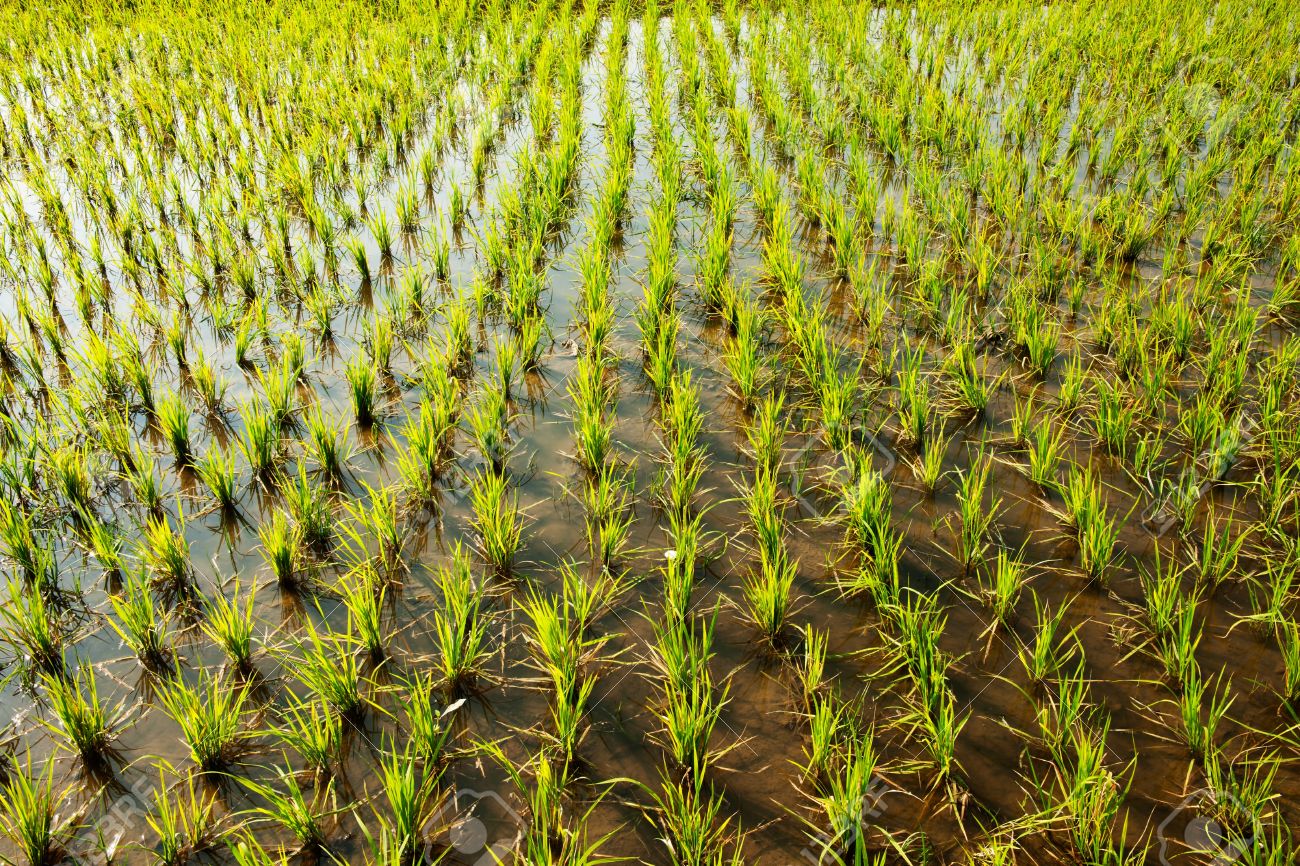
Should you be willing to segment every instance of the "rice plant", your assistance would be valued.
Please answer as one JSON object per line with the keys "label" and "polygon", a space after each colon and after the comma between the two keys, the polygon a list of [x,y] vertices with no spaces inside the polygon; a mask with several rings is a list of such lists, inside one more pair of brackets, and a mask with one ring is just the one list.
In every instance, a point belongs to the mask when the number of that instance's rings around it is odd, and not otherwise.
{"label": "rice plant", "polygon": [[388,809],[386,814],[376,811],[375,816],[385,836],[383,844],[392,847],[388,854],[394,863],[414,863],[423,845],[425,827],[436,812],[435,777],[422,771],[410,753],[398,751],[392,743],[390,748],[381,755],[378,770],[378,779]]}
{"label": "rice plant", "polygon": [[146,574],[134,569],[127,572],[121,594],[110,597],[110,604],[116,617],[109,620],[109,625],[118,635],[124,644],[129,647],[146,669],[157,671],[169,670],[174,658],[174,652],[168,636],[168,616],[154,600]]}
{"label": "rice plant", "polygon": [[197,463],[196,469],[202,481],[207,488],[216,506],[224,512],[233,513],[237,506],[238,493],[234,461],[232,457],[221,450],[215,448],[208,451]]}
{"label": "rice plant", "polygon": [[64,741],[77,753],[84,764],[90,767],[102,767],[110,756],[112,744],[122,725],[122,708],[106,706],[99,696],[94,669],[84,665],[78,667],[69,678],[46,676],[44,681],[51,710],[57,720],[57,724],[46,723],[49,729]]}
{"label": "rice plant", "polygon": [[191,462],[192,438],[190,427],[190,411],[181,395],[174,393],[158,397],[155,414],[161,433],[168,441],[177,464],[184,466]]}
{"label": "rice plant", "polygon": [[984,502],[991,478],[992,460],[978,455],[972,458],[972,463],[968,470],[958,473],[959,526],[956,531],[958,559],[967,571],[982,563],[990,543],[989,534],[1001,506],[998,497],[994,496],[991,505],[986,508]]}
{"label": "rice plant", "polygon": [[438,768],[450,757],[449,750],[455,735],[453,714],[463,705],[463,700],[446,703],[441,700],[438,681],[430,671],[415,676],[404,684],[404,695],[402,700],[412,751],[426,766]]}
{"label": "rice plant", "polygon": [[9,602],[0,609],[0,619],[4,620],[0,633],[11,652],[18,651],[22,653],[18,660],[25,661],[32,671],[62,675],[67,639],[57,613],[49,607],[42,591],[27,586],[11,577],[8,586]]}
{"label": "rice plant", "polygon": [[263,802],[245,811],[252,820],[263,819],[278,825],[292,835],[302,852],[320,852],[326,847],[327,839],[326,823],[332,812],[336,811],[331,782],[316,786],[309,799],[292,772],[277,767],[271,783],[260,783],[245,779],[239,779],[249,793]]}
{"label": "rice plant", "polygon": [[358,426],[364,429],[373,426],[379,418],[379,403],[378,380],[374,367],[359,354],[348,361],[345,371],[353,412]]}
{"label": "rice plant", "polygon": [[224,653],[231,664],[238,670],[248,674],[253,668],[253,655],[256,649],[254,632],[256,624],[254,613],[256,585],[250,586],[243,600],[240,599],[241,582],[236,578],[231,591],[232,597],[228,599],[222,591],[204,599],[205,617],[200,627]]}
{"label": "rice plant", "polygon": [[485,591],[474,576],[468,557],[458,548],[453,552],[450,564],[438,573],[443,603],[434,615],[434,628],[439,653],[438,666],[442,682],[454,695],[472,687],[486,675],[486,663],[490,653],[488,642],[489,615],[485,609]]}
{"label": "rice plant", "polygon": [[270,733],[299,757],[307,769],[317,776],[326,776],[331,773],[342,753],[344,731],[342,718],[331,710],[323,701],[291,698],[279,715],[278,724],[271,728]]}
{"label": "rice plant", "polygon": [[498,574],[509,575],[522,543],[523,515],[518,502],[518,496],[505,476],[490,472],[482,472],[472,480],[470,490],[470,501],[473,512],[471,522],[476,534],[476,546],[481,556]]}
{"label": "rice plant", "polygon": [[174,796],[170,795],[165,784],[167,770],[161,762],[159,766],[159,785],[152,796],[152,807],[146,815],[145,820],[158,839],[157,847],[151,852],[161,866],[178,866],[215,849],[218,841],[217,791],[202,791],[202,782],[191,775],[178,787]]}
{"label": "rice plant", "polygon": [[4,795],[0,803],[0,829],[12,847],[13,854],[5,861],[23,866],[52,866],[65,856],[79,828],[75,817],[63,813],[59,808],[65,793],[55,791],[53,778],[54,764],[48,761],[43,771],[34,768],[29,755],[24,768],[12,759],[4,775],[2,788]]}
{"label": "rice plant", "polygon": [[307,452],[328,478],[336,481],[341,479],[348,462],[349,452],[345,443],[341,442],[342,428],[338,421],[326,418],[318,408],[306,416],[307,436],[305,442]]}
{"label": "rice plant", "polygon": [[359,641],[351,630],[344,632],[322,631],[308,620],[304,627],[305,636],[296,639],[294,647],[280,650],[286,657],[294,660],[298,678],[334,712],[343,719],[357,718],[367,705],[358,659]]}
{"label": "rice plant", "polygon": [[1001,548],[989,571],[987,581],[982,587],[982,592],[990,609],[995,627],[1008,625],[1027,579],[1025,565],[1014,555]]}
{"label": "rice plant", "polygon": [[273,477],[280,464],[283,441],[280,426],[261,401],[253,400],[241,407],[240,414],[243,425],[243,433],[238,442],[239,449],[256,477],[266,485]]}
{"label": "rice plant", "polygon": [[174,679],[160,685],[159,699],[168,714],[179,727],[191,759],[200,771],[208,773],[224,770],[242,753],[248,734],[244,727],[249,692],[247,687],[232,686],[207,673],[201,673],[194,686]]}
{"label": "rice plant", "polygon": [[366,566],[362,566],[340,580],[337,591],[348,613],[349,627],[356,635],[360,646],[372,662],[383,662],[388,656],[387,648],[391,637],[390,631],[385,624],[385,610],[386,588],[373,570]]}
{"label": "rice plant", "polygon": [[277,583],[283,587],[294,589],[299,585],[297,567],[300,543],[295,529],[291,527],[283,512],[277,511],[258,530],[258,538],[261,546],[262,556]]}

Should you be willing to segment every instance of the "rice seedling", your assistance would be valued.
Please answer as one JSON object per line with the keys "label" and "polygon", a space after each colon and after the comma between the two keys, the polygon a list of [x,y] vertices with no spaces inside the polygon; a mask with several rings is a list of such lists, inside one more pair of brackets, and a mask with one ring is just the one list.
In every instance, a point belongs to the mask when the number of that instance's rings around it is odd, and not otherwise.
{"label": "rice seedling", "polygon": [[207,773],[223,770],[241,754],[248,732],[244,729],[245,709],[248,698],[248,687],[233,687],[208,673],[201,673],[194,686],[178,680],[166,680],[160,686],[159,699],[168,714],[180,728],[182,737],[188,748],[190,757],[200,771]]}
{"label": "rice seedling", "polygon": [[826,782],[834,770],[834,762],[840,751],[840,745],[846,725],[845,709],[834,696],[815,695],[808,707],[808,742],[804,750],[805,759],[801,769],[805,777],[820,785]]}
{"label": "rice seedling", "polygon": [[920,354],[918,349],[918,354],[909,357],[906,365],[899,373],[898,386],[898,415],[902,440],[908,442],[920,450],[932,423],[931,414],[931,396],[928,382],[920,371]]}
{"label": "rice seedling", "polygon": [[349,360],[345,370],[354,416],[359,427],[366,429],[374,425],[379,417],[379,408],[378,379],[374,367],[361,356],[355,356]]}
{"label": "rice seedling", "polygon": [[449,564],[438,571],[437,579],[443,602],[434,614],[434,629],[438,652],[438,668],[442,685],[454,694],[472,688],[486,673],[486,662],[490,655],[488,636],[490,617],[485,609],[485,590],[475,578],[470,561],[462,549],[458,547],[453,551]]}
{"label": "rice seedling", "polygon": [[1110,517],[1106,509],[1100,483],[1091,469],[1072,467],[1061,492],[1064,502],[1064,516],[1074,530],[1078,542],[1080,567],[1089,578],[1101,580],[1112,563],[1122,521]]}
{"label": "rice seedling", "polygon": [[375,565],[377,574],[390,578],[403,568],[402,555],[406,540],[402,530],[397,491],[389,487],[372,487],[363,482],[363,488],[368,498],[347,502],[345,507],[349,520],[341,525],[343,549],[354,564],[364,566]]}
{"label": "rice seedling", "polygon": [[[382,260],[386,263],[390,263],[393,257],[394,238],[391,226],[384,211],[379,210],[366,220],[367,225],[379,248]],[[364,276],[368,271],[358,264],[358,268]]]}
{"label": "rice seedling", "polygon": [[585,479],[582,496],[587,516],[587,540],[593,556],[605,572],[619,572],[625,555],[632,521],[631,501],[632,468],[624,469],[610,462],[598,473]]}
{"label": "rice seedling", "polygon": [[110,603],[116,618],[109,621],[110,626],[133,652],[146,669],[157,671],[169,670],[174,656],[167,630],[168,616],[159,609],[151,593],[147,575],[143,572],[132,569],[126,573],[122,594],[110,596]]}
{"label": "rice seedling", "polygon": [[952,353],[945,360],[945,367],[955,386],[957,402],[978,417],[983,415],[998,385],[998,381],[988,382],[978,370],[971,343],[964,342],[954,344]]}
{"label": "rice seedling", "polygon": [[797,662],[796,673],[800,689],[800,703],[805,712],[810,711],[815,701],[825,690],[825,679],[828,649],[828,635],[823,632],[806,625],[803,629],[803,651]]}
{"label": "rice seedling", "polygon": [[254,633],[255,624],[254,607],[256,584],[250,587],[242,604],[240,598],[240,581],[236,579],[232,588],[232,598],[227,598],[222,591],[204,599],[205,617],[200,627],[224,653],[231,664],[239,671],[247,673],[252,670],[253,655],[255,650]]}
{"label": "rice seedling", "polygon": [[934,435],[910,462],[914,476],[926,493],[933,494],[937,489],[945,474],[944,464],[952,438]]}
{"label": "rice seedling", "polygon": [[1010,621],[1027,579],[1025,564],[1016,556],[1001,548],[987,576],[987,581],[981,589],[994,621],[993,627],[1008,625]]}
{"label": "rice seedling", "polygon": [[571,710],[580,709],[581,703],[576,700],[582,692],[584,669],[605,642],[601,639],[583,637],[579,623],[574,621],[579,615],[567,600],[532,591],[520,605],[529,625],[528,643],[534,664],[550,680],[555,691],[557,707],[566,702]]}
{"label": "rice seedling", "polygon": [[409,751],[400,752],[393,747],[382,755],[379,763],[378,776],[388,810],[386,815],[376,810],[375,815],[384,831],[393,863],[414,863],[423,845],[424,829],[435,813],[434,776],[422,773]]}
{"label": "rice seedling", "polygon": [[297,564],[299,545],[299,540],[294,530],[290,525],[283,512],[278,511],[258,528],[258,537],[262,551],[262,556],[278,584],[283,587],[293,588],[297,586]]}
{"label": "rice seedling", "polygon": [[226,513],[233,513],[236,508],[238,496],[237,483],[235,477],[235,464],[232,457],[220,449],[215,448],[208,451],[197,463],[196,470],[203,483],[207,488],[217,507]]}
{"label": "rice seedling", "polygon": [[340,581],[337,591],[347,609],[350,629],[355,633],[360,646],[373,662],[382,662],[388,657],[387,648],[391,635],[384,622],[384,607],[386,591],[379,578],[368,566],[363,566]]}
{"label": "rice seedling", "polygon": [[1216,588],[1231,576],[1238,574],[1238,564],[1242,549],[1250,538],[1251,532],[1250,528],[1234,534],[1228,522],[1216,519],[1212,513],[1205,521],[1205,527],[1199,544],[1193,547],[1190,554],[1198,581],[1203,585]]}
{"label": "rice seedling", "polygon": [[82,665],[68,678],[46,675],[44,682],[51,709],[57,719],[57,724],[45,723],[50,731],[58,736],[74,750],[87,767],[102,767],[109,757],[112,744],[122,724],[122,708],[106,706],[100,699],[93,669]]}
{"label": "rice seedling", "polygon": [[978,455],[972,458],[970,469],[958,473],[959,527],[955,533],[957,542],[957,557],[967,572],[984,561],[984,556],[989,546],[989,533],[1001,507],[999,498],[995,496],[986,511],[984,501],[991,480],[992,462],[989,458]]}
{"label": "rice seedling", "polygon": [[243,434],[238,441],[238,446],[255,476],[265,484],[273,477],[280,463],[283,440],[279,423],[260,401],[254,400],[241,407],[240,414],[244,429]]}
{"label": "rice seedling", "polygon": [[354,719],[360,715],[367,703],[363,693],[363,683],[357,659],[358,641],[351,629],[345,632],[321,631],[308,620],[304,626],[305,638],[295,639],[296,658],[283,651],[286,657],[293,661],[297,677],[337,715],[345,719]]}
{"label": "rice seedling", "polygon": [[1029,478],[1044,492],[1054,491],[1059,485],[1058,473],[1064,454],[1064,429],[1054,427],[1048,422],[1036,426],[1029,440]]}
{"label": "rice seedling", "polygon": [[333,787],[329,781],[315,788],[309,801],[294,774],[282,768],[276,768],[272,783],[262,783],[240,778],[240,783],[263,803],[245,811],[252,820],[264,819],[278,825],[292,835],[302,852],[320,852],[326,847],[327,837],[325,822],[333,811]]}
{"label": "rice seedling", "polygon": [[322,701],[316,700],[305,701],[291,697],[279,715],[279,723],[270,729],[270,733],[299,757],[309,771],[319,777],[328,776],[339,759],[343,745],[343,720]]}
{"label": "rice seedling", "polygon": [[181,511],[175,526],[170,519],[151,517],[146,524],[141,542],[141,558],[148,568],[156,585],[181,595],[188,592],[192,572],[189,544],[185,535],[186,520]]}
{"label": "rice seedling", "polygon": [[[1111,835],[1129,783],[1105,766],[1108,723],[1095,730],[1081,726],[1076,728],[1070,745],[1073,755],[1068,769],[1062,770],[1064,787],[1068,791],[1065,809],[1071,818],[1070,831],[1075,848],[1080,856],[1100,860],[1111,847]],[[1131,777],[1131,766],[1124,773]]]}
{"label": "rice seedling", "polygon": [[26,767],[20,767],[14,759],[4,775],[2,806],[0,810],[0,830],[12,846],[13,854],[5,860],[18,866],[49,866],[60,861],[66,854],[79,828],[74,817],[63,814],[59,808],[66,792],[55,792],[53,778],[54,763],[47,761],[44,771],[34,768],[29,754]]}
{"label": "rice seedling", "polygon": [[251,367],[252,359],[249,354],[253,347],[255,321],[255,317],[250,309],[250,313],[245,315],[235,330],[234,339],[234,355],[236,364],[240,367]]}
{"label": "rice seedling", "polygon": [[696,863],[735,863],[740,856],[740,846],[737,840],[731,858],[727,857],[726,849],[729,842],[733,842],[730,818],[721,816],[722,800],[704,780],[695,780],[685,785],[678,785],[665,778],[659,792],[651,791],[657,813],[657,821],[665,834],[662,840],[672,853],[683,862]]}
{"label": "rice seedling", "polygon": [[838,768],[828,776],[826,787],[813,798],[822,821],[823,849],[839,862],[861,862],[865,859],[867,842],[864,823],[862,819],[863,811],[875,800],[877,781],[876,770],[878,762],[873,742],[873,733],[869,730],[853,736],[843,745],[837,758]]}
{"label": "rice seedling", "polygon": [[336,420],[326,418],[318,406],[307,415],[306,424],[307,435],[305,441],[305,449],[320,469],[331,479],[337,481],[343,479],[343,468],[347,465],[349,454],[346,444],[340,441],[342,436],[342,425]]}
{"label": "rice seedling", "polygon": [[160,430],[171,445],[172,452],[178,465],[186,466],[190,464],[192,443],[190,428],[190,411],[184,400],[179,394],[172,393],[158,398],[155,413]]}
{"label": "rice seedling", "polygon": [[568,778],[565,771],[546,750],[539,751],[520,766],[506,757],[499,747],[494,745],[489,751],[495,763],[499,764],[522,798],[524,810],[528,814],[527,822],[521,826],[513,846],[523,862],[548,862],[551,858],[578,864],[607,864],[611,859],[599,853],[612,834],[592,840],[587,836],[587,827],[591,814],[608,793],[608,788],[596,794],[593,801],[566,818],[564,794]]}
{"label": "rice seedling", "polygon": [[[391,373],[394,337],[392,325],[384,315],[378,315],[371,320],[369,330],[366,336],[366,350],[369,355],[375,370],[382,373]],[[348,382],[352,382],[351,375]]]}
{"label": "rice seedling", "polygon": [[470,500],[473,513],[471,522],[476,534],[476,546],[480,555],[500,575],[508,577],[522,543],[523,517],[516,492],[512,490],[506,476],[483,471],[474,477],[470,487]]}
{"label": "rice seedling", "polygon": [[1127,401],[1120,388],[1103,384],[1096,389],[1097,405],[1093,421],[1093,426],[1097,439],[1115,454],[1125,455],[1130,434],[1136,422],[1136,407]]}
{"label": "rice seedling", "polygon": [[[36,533],[36,525],[31,515],[5,502],[0,508],[0,542],[3,546],[4,555],[18,566],[26,584],[41,584],[40,578],[50,567],[48,549],[39,542]],[[20,489],[28,485],[21,484]]]}
{"label": "rice seedling", "polygon": [[439,682],[431,672],[416,675],[404,685],[402,704],[407,724],[412,753],[427,766],[439,769],[448,757],[448,749],[454,737],[452,714],[463,705],[463,700],[445,704],[440,698]]}
{"label": "rice seedling", "polygon": [[663,706],[653,712],[661,729],[660,734],[663,744],[674,764],[691,779],[701,779],[708,768],[722,756],[723,750],[709,748],[712,736],[728,698],[729,687],[725,684],[716,691],[708,676],[696,676],[681,687],[667,692]]}
{"label": "rice seedling", "polygon": [[159,785],[152,798],[152,807],[146,815],[145,819],[159,841],[151,853],[160,866],[179,866],[215,848],[218,838],[218,821],[216,811],[217,791],[200,791],[202,783],[190,774],[174,796],[168,795],[164,766],[159,763]]}
{"label": "rice seedling", "polygon": [[1199,760],[1204,760],[1213,746],[1215,734],[1233,702],[1228,683],[1221,682],[1216,690],[1210,684],[1202,680],[1198,670],[1192,669],[1184,682],[1178,705],[1183,736],[1191,754]]}
{"label": "rice seedling", "polygon": [[279,487],[292,522],[294,535],[305,550],[323,554],[329,550],[335,537],[334,514],[328,488],[313,484],[309,478],[304,464],[300,462],[298,474],[292,482],[282,483]]}
{"label": "rice seedling", "polygon": [[1036,619],[1032,642],[1022,646],[1018,655],[1030,683],[1038,685],[1053,677],[1075,653],[1074,637],[1078,627],[1062,634],[1061,627],[1069,608],[1068,604],[1060,606],[1054,614],[1034,592]]}
{"label": "rice seedling", "polygon": [[64,500],[75,510],[79,511],[88,508],[93,491],[86,455],[73,448],[65,446],[49,453],[49,470]]}
{"label": "rice seedling", "polygon": [[615,397],[606,381],[604,365],[591,355],[580,357],[574,376],[570,379],[569,393],[574,405],[574,434],[579,462],[590,472],[598,472],[613,450],[612,421],[609,416],[616,412]]}
{"label": "rice seedling", "polygon": [[259,370],[257,376],[264,392],[264,406],[273,426],[281,430],[288,426],[295,410],[296,395],[295,390],[298,375],[293,366],[294,360],[286,354],[280,369],[268,372]]}
{"label": "rice seedling", "polygon": [[41,591],[27,586],[11,577],[8,584],[9,603],[0,608],[0,617],[3,621],[3,638],[11,652],[22,651],[19,660],[25,660],[34,672],[43,671],[57,675],[63,674],[63,658],[67,640],[56,612],[50,609]]}
{"label": "rice seedling", "polygon": [[124,539],[122,534],[118,529],[103,521],[97,519],[92,515],[81,512],[81,518],[84,524],[88,547],[103,567],[106,580],[110,585],[119,583],[124,567],[123,555]]}
{"label": "rice seedling", "polygon": [[677,371],[676,337],[680,326],[679,318],[675,313],[661,314],[657,313],[653,314],[661,317],[652,325],[642,325],[642,330],[646,355],[645,366],[646,375],[654,389],[656,396],[662,401],[666,396],[670,385]]}
{"label": "rice seedling", "polygon": [[480,453],[495,474],[501,474],[511,451],[511,441],[509,430],[511,415],[506,397],[499,390],[491,389],[483,392],[481,400],[470,406],[465,417],[471,436],[478,447]]}
{"label": "rice seedling", "polygon": [[782,641],[786,623],[791,613],[791,591],[798,569],[798,562],[790,559],[782,544],[772,552],[760,543],[759,550],[760,562],[757,570],[745,584],[743,590],[747,618],[766,643],[777,645]]}
{"label": "rice seedling", "polygon": [[850,464],[854,467],[850,481],[843,486],[841,494],[845,537],[851,548],[859,557],[859,568],[848,583],[842,583],[842,588],[851,592],[869,591],[878,602],[892,601],[898,585],[898,559],[904,538],[891,526],[892,495],[884,479],[862,460]]}

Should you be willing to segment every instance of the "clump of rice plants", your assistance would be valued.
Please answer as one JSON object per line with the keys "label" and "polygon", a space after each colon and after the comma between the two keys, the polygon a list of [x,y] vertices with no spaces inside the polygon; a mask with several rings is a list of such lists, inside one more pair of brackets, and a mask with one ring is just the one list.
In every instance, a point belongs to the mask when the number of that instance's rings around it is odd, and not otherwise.
{"label": "clump of rice plants", "polygon": [[3,785],[3,806],[0,810],[0,829],[15,851],[14,862],[29,866],[48,866],[59,861],[66,853],[78,828],[75,819],[58,808],[65,792],[55,792],[53,777],[54,764],[48,761],[44,770],[34,769],[29,755],[26,767],[19,766],[15,760],[5,771]]}
{"label": "clump of rice plants", "polygon": [[523,523],[524,518],[517,496],[504,475],[491,472],[482,472],[471,481],[470,498],[473,515],[471,522],[476,534],[476,548],[485,561],[500,575],[509,576],[522,543]]}
{"label": "clump of rice plants", "polygon": [[159,840],[153,854],[163,866],[177,866],[214,849],[218,843],[219,827],[217,816],[217,791],[202,791],[202,782],[194,775],[188,776],[172,795],[165,786],[167,768],[159,764],[159,785],[152,796],[152,807],[146,816],[146,821]]}
{"label": "clump of rice plants", "polygon": [[292,750],[310,772],[319,777],[327,776],[332,773],[337,762],[340,758],[343,745],[343,720],[322,701],[291,698],[279,716],[278,722],[271,730],[271,734],[285,746]]}
{"label": "clump of rice plants", "polygon": [[45,683],[48,700],[58,723],[48,727],[71,747],[87,767],[103,767],[111,755],[112,744],[122,724],[121,708],[106,706],[100,698],[93,668],[81,666],[68,678],[46,676]]}
{"label": "clump of rice plants", "polygon": [[231,664],[242,673],[250,673],[253,669],[253,655],[256,650],[254,604],[257,585],[250,586],[244,599],[240,598],[240,582],[237,578],[232,588],[232,597],[228,599],[222,591],[204,599],[205,616],[201,626],[216,646],[220,647]]}
{"label": "clump of rice plants", "polygon": [[358,659],[359,642],[354,631],[337,632],[329,630],[322,631],[309,621],[304,625],[305,636],[296,640],[296,646],[280,651],[295,661],[298,678],[334,712],[343,719],[356,719],[363,713],[368,702],[364,694],[364,682]]}
{"label": "clump of rice plants", "polygon": [[363,357],[359,355],[349,360],[345,370],[353,412],[358,426],[368,428],[374,425],[380,418],[378,378],[374,367]]}
{"label": "clump of rice plants", "polygon": [[181,395],[174,393],[159,397],[154,411],[161,433],[169,442],[177,464],[189,465],[192,455],[192,436],[190,428],[190,410]]}
{"label": "clump of rice plants", "polygon": [[11,578],[8,586],[9,602],[0,611],[3,626],[0,632],[11,652],[17,650],[23,653],[19,660],[25,660],[32,673],[44,672],[62,676],[64,665],[64,656],[67,640],[57,612],[50,608],[43,593],[38,589],[31,588]]}
{"label": "clump of rice plants", "polygon": [[125,645],[130,648],[146,669],[159,672],[170,670],[174,657],[174,650],[168,636],[168,617],[155,600],[146,574],[137,570],[127,571],[121,593],[110,597],[110,603],[115,616],[108,623]]}
{"label": "clump of rice plants", "polygon": [[232,686],[209,674],[203,672],[193,686],[177,680],[170,680],[161,685],[159,696],[162,705],[180,729],[191,759],[200,771],[208,773],[224,770],[242,753],[248,733],[244,728],[249,691],[247,687]]}
{"label": "clump of rice plants", "polygon": [[487,642],[490,616],[486,608],[486,591],[474,574],[468,557],[462,549],[456,547],[448,565],[439,571],[438,578],[443,603],[433,615],[441,681],[451,694],[459,694],[472,687],[486,674],[486,663],[490,653]]}

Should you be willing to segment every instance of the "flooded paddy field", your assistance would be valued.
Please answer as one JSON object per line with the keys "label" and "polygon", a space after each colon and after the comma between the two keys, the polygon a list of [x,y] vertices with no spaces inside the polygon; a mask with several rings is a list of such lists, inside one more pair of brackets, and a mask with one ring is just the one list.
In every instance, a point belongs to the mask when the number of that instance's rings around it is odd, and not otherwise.
{"label": "flooded paddy field", "polygon": [[13,864],[711,864],[1284,864],[1294,862],[1300,709],[1300,234],[1296,6],[1237,2],[1005,4],[461,2],[6,5],[0,52],[0,758],[0,855]]}

